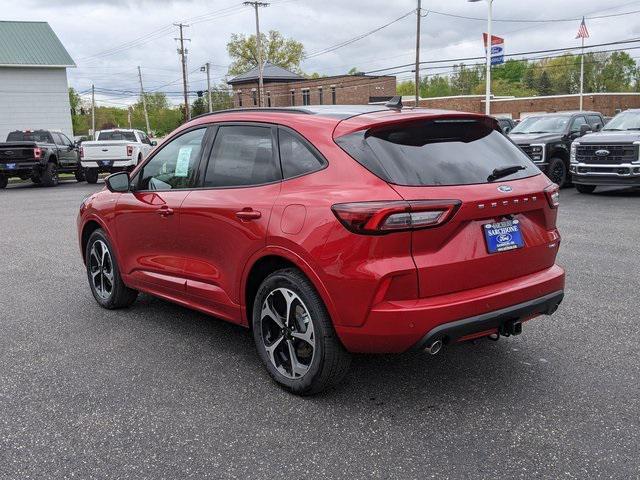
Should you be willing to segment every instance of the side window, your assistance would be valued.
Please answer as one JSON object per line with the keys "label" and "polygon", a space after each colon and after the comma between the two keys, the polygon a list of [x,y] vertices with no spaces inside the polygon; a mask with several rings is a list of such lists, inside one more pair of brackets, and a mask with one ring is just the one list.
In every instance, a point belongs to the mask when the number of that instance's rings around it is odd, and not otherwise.
{"label": "side window", "polygon": [[597,115],[589,115],[588,118],[589,123],[593,128],[596,131],[600,130],[603,126],[603,122],[601,118]]}
{"label": "side window", "polygon": [[60,134],[60,136],[64,145],[68,146],[72,146],[73,145],[69,138],[65,135],[64,134]]}
{"label": "side window", "polygon": [[291,178],[318,170],[323,167],[324,161],[318,157],[302,139],[295,134],[284,129],[279,129],[278,133],[280,157],[284,176],[285,179]]}
{"label": "side window", "polygon": [[217,133],[211,155],[208,163],[204,181],[204,187],[236,187],[265,184],[282,179],[274,155],[271,128],[258,126],[229,126],[220,126]]}
{"label": "side window", "polygon": [[138,190],[166,190],[190,188],[193,186],[193,175],[198,166],[203,144],[206,128],[202,128],[185,133],[168,143],[145,165],[139,175]]}
{"label": "side window", "polygon": [[571,124],[570,131],[572,133],[579,132],[580,130],[580,126],[584,124],[587,124],[586,118],[583,116],[579,116],[574,119]]}
{"label": "side window", "polygon": [[54,143],[57,145],[64,145],[64,142],[60,135],[61,134],[55,133],[57,132],[52,132],[51,134],[53,138]]}

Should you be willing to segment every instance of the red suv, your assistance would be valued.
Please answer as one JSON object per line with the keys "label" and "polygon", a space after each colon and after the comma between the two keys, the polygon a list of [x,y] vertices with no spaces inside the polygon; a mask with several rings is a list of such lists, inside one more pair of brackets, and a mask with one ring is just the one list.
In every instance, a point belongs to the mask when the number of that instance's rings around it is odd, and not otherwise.
{"label": "red suv", "polygon": [[451,112],[367,106],[322,106],[301,108],[237,110],[201,116],[173,132],[133,173],[119,172],[106,179],[107,188],[83,201],[78,218],[78,233],[91,290],[99,305],[111,309],[130,306],[140,290],[252,329],[258,353],[273,379],[294,393],[311,395],[340,380],[348,370],[350,352],[401,352],[416,348],[435,353],[444,345],[482,337],[520,334],[524,320],[554,312],[563,298],[564,272],[555,262],[561,240],[556,225],[559,189],[501,132],[495,120],[482,115]]}

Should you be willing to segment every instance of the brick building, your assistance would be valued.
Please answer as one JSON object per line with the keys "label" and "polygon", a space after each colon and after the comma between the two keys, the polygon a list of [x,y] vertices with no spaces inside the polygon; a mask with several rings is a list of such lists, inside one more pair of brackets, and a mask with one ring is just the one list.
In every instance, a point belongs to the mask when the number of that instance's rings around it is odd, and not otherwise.
{"label": "brick building", "polygon": [[[496,116],[519,119],[535,113],[546,113],[579,110],[579,94],[570,95],[561,95],[530,97],[494,97],[491,102],[491,113]],[[640,93],[596,93],[584,95],[584,110],[598,111],[607,116],[613,116],[620,111],[632,108],[640,108]],[[419,105],[428,108],[484,113],[485,109],[485,95],[465,95],[457,96],[420,99]],[[413,97],[404,97],[403,102],[407,105],[414,105]]]}
{"label": "brick building", "polygon": [[[348,104],[353,105],[384,101],[388,100],[396,94],[396,78],[391,76],[345,75],[307,79],[295,73],[267,62],[264,66],[263,75],[264,106],[279,107],[314,105]],[[258,76],[258,71],[257,67],[228,81],[232,88],[235,107],[259,107]]]}

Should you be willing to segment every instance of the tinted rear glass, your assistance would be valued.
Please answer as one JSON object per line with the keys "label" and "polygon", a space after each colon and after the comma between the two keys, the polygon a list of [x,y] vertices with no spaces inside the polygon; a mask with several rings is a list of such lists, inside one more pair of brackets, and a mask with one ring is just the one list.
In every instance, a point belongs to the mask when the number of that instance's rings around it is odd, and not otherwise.
{"label": "tinted rear glass", "polygon": [[7,138],[7,142],[16,142],[23,141],[45,143],[52,143],[52,141],[49,132],[45,131],[40,131],[24,132],[17,131],[9,133]]}
{"label": "tinted rear glass", "polygon": [[114,131],[109,132],[100,132],[98,139],[100,141],[120,141],[124,140],[125,141],[136,142],[136,138],[134,132]]}
{"label": "tinted rear glass", "polygon": [[507,138],[493,128],[493,121],[480,119],[436,119],[417,121],[353,133],[339,138],[335,141],[352,157],[377,176],[393,184],[415,186],[455,185],[487,183],[494,170],[514,166],[521,166],[520,170],[501,179],[512,180],[536,175],[540,172],[527,156]]}

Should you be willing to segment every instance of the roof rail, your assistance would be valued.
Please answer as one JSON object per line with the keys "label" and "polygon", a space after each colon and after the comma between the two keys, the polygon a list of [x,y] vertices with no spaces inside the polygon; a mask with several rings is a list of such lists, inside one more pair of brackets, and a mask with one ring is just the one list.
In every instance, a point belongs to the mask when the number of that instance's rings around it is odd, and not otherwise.
{"label": "roof rail", "polygon": [[285,107],[258,107],[254,108],[237,108],[214,111],[215,112],[208,112],[191,118],[190,120],[214,115],[227,113],[246,112],[267,112],[284,113],[307,114],[313,114],[310,111],[302,109],[291,108]]}

